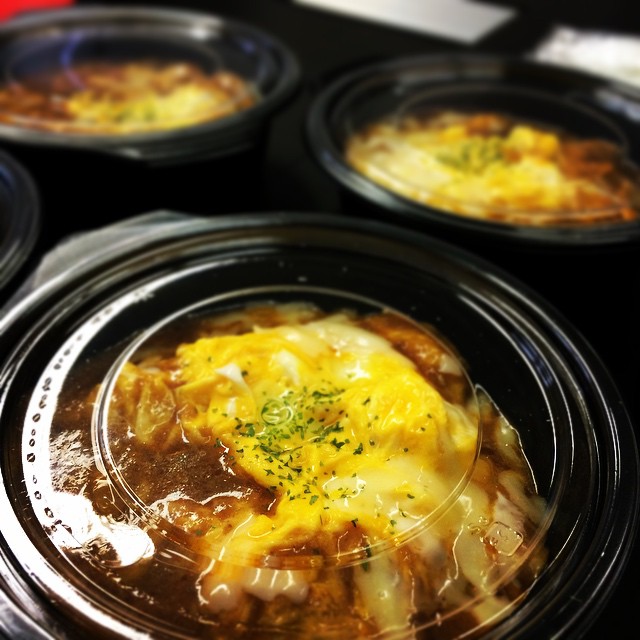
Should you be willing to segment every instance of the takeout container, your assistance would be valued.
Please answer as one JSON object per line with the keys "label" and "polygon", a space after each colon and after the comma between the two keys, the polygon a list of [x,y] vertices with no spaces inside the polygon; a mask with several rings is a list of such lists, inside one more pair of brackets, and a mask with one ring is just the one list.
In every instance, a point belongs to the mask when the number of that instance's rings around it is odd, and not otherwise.
{"label": "takeout container", "polygon": [[[92,86],[82,71],[84,65],[132,64],[193,65],[204,74],[232,74],[247,86],[229,99],[211,119],[187,120],[173,117],[171,109],[195,109],[205,97],[170,93],[167,102],[149,106],[140,99],[128,112],[118,106],[117,118],[138,118],[125,130],[105,130],[100,120],[111,105],[101,103],[101,111],[78,126],[55,113],[38,111],[19,113],[20,100],[6,99],[0,115],[0,143],[17,155],[32,172],[42,194],[44,217],[51,235],[63,236],[59,231],[94,228],[132,214],[170,206],[197,213],[238,210],[256,203],[259,171],[270,123],[295,90],[299,76],[298,60],[284,43],[257,27],[208,13],[148,6],[117,6],[97,5],[36,12],[20,16],[0,26],[0,85],[18,96],[28,90],[34,101],[47,100],[53,92],[59,101],[71,91],[94,91],[80,114],[97,112],[92,100],[101,99],[100,69]],[[146,109],[153,109],[158,127],[145,128]],[[157,91],[162,99],[171,88],[171,81],[166,81]],[[75,217],[77,222],[71,228],[66,221]],[[185,81],[177,74],[176,84]],[[111,87],[109,98],[117,91]]]}
{"label": "takeout container", "polygon": [[[603,140],[618,146],[631,179],[638,180],[638,136],[634,106],[640,104],[640,93],[633,87],[620,86],[597,77],[517,58],[463,54],[425,55],[384,60],[354,67],[334,77],[315,97],[307,117],[307,136],[310,151],[323,169],[334,178],[348,200],[345,210],[353,214],[360,210],[387,220],[416,225],[455,241],[504,247],[562,249],[627,245],[640,239],[640,214],[632,219],[612,222],[609,215],[619,207],[604,206],[587,210],[549,210],[546,215],[537,211],[517,208],[509,202],[482,204],[475,194],[463,191],[457,196],[450,190],[445,198],[438,190],[443,188],[434,183],[416,196],[403,195],[401,188],[410,187],[419,192],[419,174],[408,176],[389,174],[393,167],[376,166],[377,159],[372,160],[373,169],[387,181],[381,182],[365,176],[346,161],[345,150],[350,139],[371,124],[386,120],[401,129],[407,118],[424,118],[443,112],[470,114],[496,113],[552,131],[565,132],[581,139]],[[493,218],[483,215],[482,210],[492,213]],[[399,186],[398,190],[387,185],[392,182]],[[425,172],[424,183],[429,185]]]}
{"label": "takeout container", "polygon": [[31,176],[22,165],[7,153],[0,152],[0,305],[4,302],[17,286],[17,282],[21,273],[32,256],[33,250],[39,238],[41,225],[39,192]]}
{"label": "takeout container", "polygon": [[[11,636],[70,638],[90,634],[94,637],[219,637],[218,619],[181,606],[181,594],[189,590],[189,552],[166,555],[159,590],[136,580],[136,574],[163,558],[150,554],[141,564],[120,568],[98,531],[83,525],[83,491],[92,483],[107,525],[128,530],[128,553],[134,553],[148,531],[161,546],[174,534],[145,504],[112,522],[107,515],[126,491],[101,455],[99,401],[90,422],[78,422],[79,399],[96,384],[109,383],[121,359],[155,338],[166,328],[184,332],[195,314],[220,312],[252,302],[312,301],[320,305],[392,309],[436,331],[457,351],[474,386],[488,393],[507,420],[516,427],[547,508],[530,546],[547,545],[548,564],[512,612],[478,638],[574,637],[590,628],[615,590],[636,540],[639,510],[639,458],[632,424],[609,374],[585,340],[554,308],[511,276],[473,254],[401,226],[344,216],[306,213],[232,214],[209,219],[158,211],[69,240],[46,259],[11,302],[0,322],[0,426],[2,475],[0,541],[1,630]],[[423,619],[427,630],[449,630],[458,618]],[[343,637],[330,614],[315,637]],[[260,629],[271,637],[296,637],[294,628]],[[231,636],[254,637],[259,630],[238,626]],[[413,637],[411,630],[399,629],[382,637]],[[509,591],[511,575],[498,586]],[[53,478],[50,463],[56,460],[58,471]]]}

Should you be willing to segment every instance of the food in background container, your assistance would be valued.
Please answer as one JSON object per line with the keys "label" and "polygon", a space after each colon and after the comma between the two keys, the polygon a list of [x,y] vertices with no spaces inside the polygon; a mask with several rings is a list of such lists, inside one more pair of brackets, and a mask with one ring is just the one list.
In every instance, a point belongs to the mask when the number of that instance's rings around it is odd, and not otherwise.
{"label": "food in background container", "polygon": [[462,215],[526,225],[579,225],[594,222],[635,220],[640,218],[640,181],[638,171],[626,161],[622,150],[613,143],[602,139],[584,139],[562,131],[494,112],[475,112],[437,111],[424,115],[395,116],[368,125],[347,140],[345,154],[347,162],[365,176],[398,194],[436,208]]}
{"label": "food in background container", "polygon": [[0,121],[16,126],[69,133],[98,133],[123,134],[176,128],[214,120],[253,106],[259,98],[257,91],[237,74],[229,71],[217,71],[206,73],[194,63],[143,60],[124,62],[85,62],[44,75],[37,75],[21,83],[9,83],[0,89]]}

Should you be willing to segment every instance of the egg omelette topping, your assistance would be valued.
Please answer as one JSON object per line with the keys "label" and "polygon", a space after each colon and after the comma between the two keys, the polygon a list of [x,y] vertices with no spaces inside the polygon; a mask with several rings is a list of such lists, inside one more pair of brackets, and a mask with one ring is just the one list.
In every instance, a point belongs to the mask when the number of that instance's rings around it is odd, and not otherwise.
{"label": "egg omelette topping", "polygon": [[465,114],[451,111],[425,117],[410,117],[373,123],[347,140],[345,154],[347,162],[366,177],[403,196],[442,210],[468,216],[528,225],[575,224],[632,220],[640,217],[640,182],[637,174],[625,165],[621,149],[612,143],[597,139],[582,139],[557,131],[495,113]]}
{"label": "egg omelette topping", "polygon": [[28,83],[10,84],[0,89],[0,122],[32,128],[69,133],[121,134],[172,129],[214,120],[246,109],[254,105],[258,98],[256,91],[238,75],[229,71],[220,71],[208,74],[191,62],[162,63],[155,61],[120,62],[84,62],[47,76],[32,78]]}
{"label": "egg omelette topping", "polygon": [[[152,407],[153,415],[137,410],[133,429],[140,440],[152,441],[159,417],[179,421],[172,429],[190,442],[219,446],[232,468],[242,473],[272,497],[273,505],[265,511],[254,506],[238,508],[233,518],[202,533],[208,546],[223,543],[222,555],[263,556],[285,549],[302,549],[311,542],[327,556],[362,550],[411,528],[446,504],[471,468],[476,454],[478,432],[477,417],[445,400],[411,360],[394,349],[386,339],[354,323],[347,316],[337,315],[301,324],[288,324],[265,328],[257,326],[247,333],[206,337],[178,347],[172,369],[160,373],[128,363],[118,383],[120,395],[141,384],[151,393],[160,393],[164,401],[159,415],[157,404]],[[202,524],[193,519],[183,526],[198,532]],[[234,520],[233,532],[228,535],[229,521]]]}

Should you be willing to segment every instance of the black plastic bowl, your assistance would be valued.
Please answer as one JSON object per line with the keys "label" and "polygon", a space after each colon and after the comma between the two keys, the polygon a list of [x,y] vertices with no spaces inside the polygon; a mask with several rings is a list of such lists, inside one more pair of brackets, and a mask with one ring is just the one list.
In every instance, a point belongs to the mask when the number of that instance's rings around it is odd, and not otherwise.
{"label": "black plastic bowl", "polygon": [[190,212],[209,212],[244,208],[258,190],[251,187],[258,175],[270,122],[294,92],[299,79],[298,61],[288,47],[274,36],[254,26],[207,13],[145,6],[95,6],[66,8],[26,14],[0,25],[0,84],[19,87],[46,73],[61,72],[73,79],[74,64],[152,61],[168,63],[192,62],[206,73],[231,72],[247,82],[257,99],[251,107],[191,126],[167,126],[162,130],[122,133],[101,133],[99,129],[46,128],[47,122],[14,117],[9,112],[0,124],[0,141],[30,168],[42,192],[44,215],[52,233],[75,215],[81,222],[81,228],[96,227],[132,214],[175,205]]}
{"label": "black plastic bowl", "polygon": [[[423,234],[389,224],[335,215],[286,213],[235,214],[211,219],[160,213],[130,220],[73,240],[47,259],[0,320],[0,472],[2,477],[0,539],[0,630],[11,637],[215,637],[215,629],[184,611],[163,607],[152,618],[135,608],[151,594],[136,592],[129,598],[100,587],[96,577],[113,569],[101,546],[89,543],[90,531],[82,527],[77,492],[97,460],[89,425],[60,439],[60,426],[78,407],[67,400],[106,380],[121,355],[171,318],[182,318],[186,310],[207,306],[214,312],[236,302],[304,299],[316,302],[365,300],[379,308],[391,308],[433,328],[459,352],[472,382],[485,390],[518,432],[547,508],[540,533],[549,551],[549,562],[514,611],[481,637],[490,639],[575,638],[588,630],[613,594],[636,541],[639,512],[639,458],[633,427],[617,390],[604,366],[584,339],[557,311],[523,284],[476,256]],[[61,491],[48,463],[53,455],[64,464],[65,490]],[[165,597],[181,587],[168,572]],[[115,499],[106,477],[102,508]],[[175,556],[177,568],[188,556]],[[271,630],[286,638],[288,629]],[[139,526],[157,528],[142,518]],[[120,522],[130,528],[136,519]],[[67,549],[85,540],[73,553]]]}
{"label": "black plastic bowl", "polygon": [[455,242],[474,246],[511,247],[513,251],[549,249],[561,250],[627,246],[640,241],[640,218],[623,222],[600,221],[584,224],[580,223],[581,212],[562,214],[564,220],[542,225],[491,219],[455,213],[442,205],[432,206],[399,194],[362,175],[345,160],[345,145],[348,139],[368,125],[389,118],[401,119],[408,115],[422,115],[433,111],[496,112],[554,130],[561,130],[581,138],[602,139],[618,145],[630,167],[640,165],[638,123],[640,108],[640,91],[587,74],[517,58],[463,54],[421,55],[364,64],[341,73],[319,92],[310,108],[307,119],[307,135],[310,151],[323,169],[334,179],[345,197],[345,211],[416,226]]}

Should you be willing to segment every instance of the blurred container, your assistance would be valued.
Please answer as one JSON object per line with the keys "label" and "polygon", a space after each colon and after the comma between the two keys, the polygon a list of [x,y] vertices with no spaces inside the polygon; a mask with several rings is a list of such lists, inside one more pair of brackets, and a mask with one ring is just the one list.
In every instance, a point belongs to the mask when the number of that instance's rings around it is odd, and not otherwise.
{"label": "blurred container", "polygon": [[295,90],[299,75],[297,60],[284,44],[258,28],[209,14],[151,7],[89,6],[39,12],[20,16],[0,26],[0,90],[5,96],[0,105],[0,142],[30,169],[41,191],[45,224],[51,237],[59,237],[67,230],[92,228],[137,213],[180,205],[181,210],[200,213],[241,210],[254,202],[264,143],[272,120]]}
{"label": "blurred container", "polygon": [[[197,597],[194,548],[166,522],[166,512],[136,496],[141,487],[127,483],[132,466],[105,456],[99,400],[95,408],[85,402],[95,384],[108,388],[122,363],[141,347],[154,350],[165,330],[180,342],[201,315],[223,313],[253,303],[314,302],[329,311],[347,304],[364,311],[391,309],[435,331],[457,352],[476,391],[486,393],[517,431],[546,507],[534,533],[522,541],[526,559],[544,546],[549,557],[531,586],[518,571],[506,573],[493,585],[504,598],[525,587],[513,610],[496,608],[494,626],[475,629],[473,637],[516,639],[538,637],[573,638],[587,631],[609,600],[627,563],[637,535],[639,511],[639,457],[633,428],[614,384],[590,346],[555,309],[520,282],[480,258],[421,233],[385,223],[327,214],[238,214],[207,219],[158,212],[69,240],[49,256],[23,287],[0,322],[0,430],[3,520],[0,526],[0,629],[9,637],[201,637],[306,637],[308,630],[277,625],[305,605],[322,614],[313,637],[338,638],[352,621],[341,597],[338,609],[323,608],[322,588],[314,594],[314,604],[278,599],[281,615],[257,630],[251,619],[269,605],[252,595],[245,623],[228,628],[230,611],[211,613]],[[489,591],[443,616],[418,612],[413,623],[427,634],[438,629],[438,637],[457,638],[457,629],[473,627],[471,609],[496,602]],[[324,568],[325,575],[348,587],[343,597],[356,602],[350,572],[367,568],[349,564]],[[169,495],[186,490],[170,483],[176,468],[170,464],[160,483]],[[410,627],[384,630],[381,638],[413,638],[416,631]],[[365,562],[389,562],[392,546],[374,550]],[[395,540],[400,553],[412,545],[412,537]],[[119,555],[112,545],[123,534],[127,539]],[[428,533],[434,522],[421,523],[421,533]],[[383,581],[378,592],[399,587]],[[294,558],[289,583],[297,584]],[[262,565],[240,563],[240,571]]]}
{"label": "blurred container", "polygon": [[[308,115],[307,130],[311,153],[351,199],[350,204],[369,205],[365,211],[387,219],[418,224],[458,242],[480,242],[495,246],[582,248],[635,243],[640,237],[640,182],[637,167],[637,119],[614,105],[614,95],[628,105],[640,105],[640,93],[631,87],[620,87],[581,73],[523,60],[464,55],[424,56],[388,60],[348,70],[328,84],[316,97]],[[579,139],[606,143],[607,147],[585,149],[574,164],[600,161],[618,171],[616,177],[627,180],[630,193],[611,195],[610,204],[590,203],[585,208],[557,197],[558,205],[542,201],[543,193],[521,193],[500,174],[487,176],[485,189],[479,193],[466,189],[465,176],[469,181],[490,171],[514,171],[513,183],[522,180],[523,167],[516,166],[522,155],[537,153],[540,183],[547,179],[551,190],[561,175],[568,180],[582,168],[574,165],[547,176],[563,134]],[[541,135],[521,141],[511,135],[520,124],[556,136],[555,145],[547,155],[533,145],[550,142]],[[353,138],[364,134],[370,161],[368,174],[347,155]],[[397,146],[401,166],[381,164]],[[512,123],[501,132],[498,117],[485,123],[487,114],[505,117]],[[429,141],[429,134],[446,129],[447,140]],[[384,124],[367,141],[367,128]],[[619,150],[619,157],[607,156],[612,145]],[[464,133],[456,130],[477,115]],[[431,117],[435,123],[429,132],[424,125]],[[522,188],[533,191],[537,185],[526,182]],[[570,162],[568,155],[574,148],[563,152],[563,162]],[[433,172],[439,170],[439,182],[433,181]],[[501,196],[492,199],[491,188]],[[513,160],[507,154],[520,154]]]}
{"label": "blurred container", "polygon": [[0,152],[0,307],[17,286],[21,271],[25,269],[40,235],[41,226],[39,194],[32,178],[20,163],[4,152]]}

